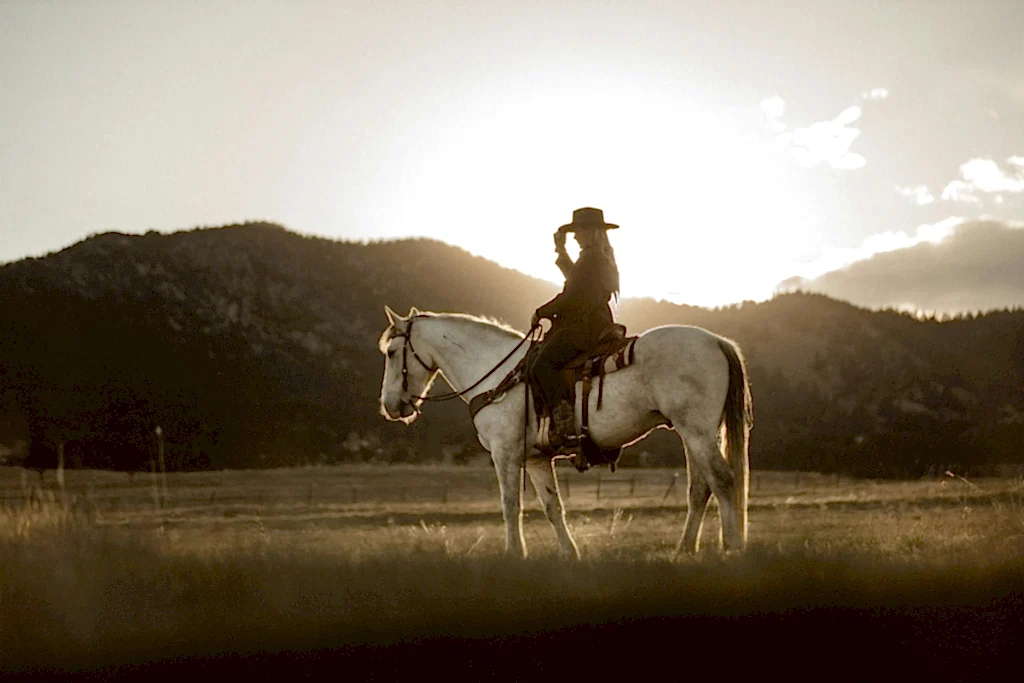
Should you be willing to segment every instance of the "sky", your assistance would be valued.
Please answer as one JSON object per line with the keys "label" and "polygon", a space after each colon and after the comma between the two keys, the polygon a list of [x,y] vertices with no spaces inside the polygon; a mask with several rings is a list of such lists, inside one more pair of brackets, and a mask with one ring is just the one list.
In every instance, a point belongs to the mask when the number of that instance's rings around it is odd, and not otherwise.
{"label": "sky", "polygon": [[0,0],[0,263],[56,251],[100,232],[165,232],[257,220],[274,221],[298,232],[351,241],[426,235],[538,277],[560,283],[550,235],[581,206],[596,206],[622,228],[611,233],[625,296],[647,296],[707,307],[760,299],[794,288],[825,292],[863,306],[949,312],[1023,306],[1024,220],[1024,3],[1002,0],[777,1],[444,1],[108,1]]}

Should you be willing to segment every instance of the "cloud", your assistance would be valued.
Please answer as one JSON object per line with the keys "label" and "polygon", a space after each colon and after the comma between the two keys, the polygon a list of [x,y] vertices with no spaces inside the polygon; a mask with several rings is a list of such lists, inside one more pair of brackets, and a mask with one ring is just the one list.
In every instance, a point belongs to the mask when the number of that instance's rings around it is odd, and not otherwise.
{"label": "cloud", "polygon": [[925,205],[933,203],[935,199],[933,195],[927,186],[922,184],[915,186],[897,186],[897,190],[900,194],[913,200],[916,205]]}
{"label": "cloud", "polygon": [[865,242],[897,244],[905,237],[907,245],[874,253],[870,256],[812,278],[791,278],[779,284],[777,291],[797,289],[819,292],[869,308],[908,307],[948,314],[1024,306],[1024,270],[1018,265],[1024,261],[1024,226],[991,220],[954,222],[960,219],[951,219],[932,226],[921,226],[913,238],[900,233],[887,233],[888,237],[874,235]]}
{"label": "cloud", "polygon": [[948,237],[964,219],[957,217],[951,217],[937,223],[918,226],[913,236],[904,231],[889,231],[868,236],[859,246],[844,248],[829,247],[824,250],[821,256],[803,267],[798,277],[790,280],[797,282],[803,282],[842,268],[884,252],[908,248],[924,242],[938,242]]}
{"label": "cloud", "polygon": [[779,133],[785,130],[786,125],[779,120],[783,116],[785,109],[785,102],[780,96],[773,96],[763,100],[760,104],[760,109],[762,113],[762,126],[773,133]]}
{"label": "cloud", "polygon": [[[848,170],[857,169],[866,165],[866,159],[861,155],[851,151],[851,146],[860,134],[861,129],[851,126],[862,117],[862,107],[858,105],[848,106],[833,119],[814,122],[807,126],[789,130],[782,120],[786,107],[785,100],[776,94],[760,101],[761,122],[764,129],[776,135],[779,143],[798,164],[809,167],[827,164],[834,168]],[[890,93],[887,89],[879,87],[861,93],[859,97],[861,102],[886,99]]]}
{"label": "cloud", "polygon": [[964,180],[956,180],[949,183],[943,190],[941,195],[943,200],[954,201],[969,204],[977,204],[981,203],[981,199],[973,190],[972,186]]}
{"label": "cloud", "polygon": [[889,92],[886,88],[876,87],[860,94],[861,99],[866,101],[871,100],[879,100],[887,98],[889,96]]}
{"label": "cloud", "polygon": [[781,134],[780,139],[788,148],[790,155],[803,166],[811,167],[826,163],[835,168],[844,169],[855,169],[863,167],[866,163],[865,157],[850,151],[850,147],[859,135],[861,130],[849,126],[860,118],[862,111],[859,106],[849,106],[834,119],[816,122],[807,127],[794,129],[793,132]]}
{"label": "cloud", "polygon": [[769,117],[778,118],[784,114],[785,102],[780,96],[772,96],[761,101],[761,109],[764,114]]}
{"label": "cloud", "polygon": [[994,199],[998,203],[1002,203],[1002,193],[1024,193],[1024,157],[1010,156],[1006,161],[1009,167],[1007,171],[991,159],[983,158],[971,159],[960,166],[961,178],[948,183],[941,193],[944,200],[971,204],[980,204],[983,198],[977,193],[996,195]]}
{"label": "cloud", "polygon": [[997,192],[1021,192],[1024,188],[1024,176],[1016,174],[1014,178],[1007,174],[991,159],[972,159],[961,166],[964,179],[982,192],[990,193]]}

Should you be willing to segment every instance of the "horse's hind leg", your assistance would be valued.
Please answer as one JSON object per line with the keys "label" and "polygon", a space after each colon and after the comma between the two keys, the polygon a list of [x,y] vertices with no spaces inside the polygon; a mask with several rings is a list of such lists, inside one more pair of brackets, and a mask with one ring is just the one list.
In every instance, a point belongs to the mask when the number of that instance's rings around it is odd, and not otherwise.
{"label": "horse's hind leg", "polygon": [[691,555],[698,551],[702,527],[708,502],[711,495],[711,488],[700,466],[687,455],[688,495],[688,507],[681,539],[676,547],[676,552],[684,551]]}
{"label": "horse's hind leg", "polygon": [[562,554],[573,559],[579,559],[579,550],[566,524],[565,513],[558,486],[553,460],[545,459],[528,459],[527,464],[527,469],[548,520],[554,528]]}
{"label": "horse's hind leg", "polygon": [[684,428],[679,431],[684,441],[687,452],[688,466],[700,469],[710,490],[717,497],[719,514],[721,520],[723,546],[726,551],[739,551],[744,549],[744,541],[739,519],[733,504],[735,489],[733,472],[718,446],[717,437],[717,430],[708,432]]}
{"label": "horse's hind leg", "polygon": [[525,558],[527,553],[523,534],[521,501],[522,473],[522,449],[517,454],[514,448],[495,449],[492,455],[498,481],[506,534],[506,556],[511,556]]}

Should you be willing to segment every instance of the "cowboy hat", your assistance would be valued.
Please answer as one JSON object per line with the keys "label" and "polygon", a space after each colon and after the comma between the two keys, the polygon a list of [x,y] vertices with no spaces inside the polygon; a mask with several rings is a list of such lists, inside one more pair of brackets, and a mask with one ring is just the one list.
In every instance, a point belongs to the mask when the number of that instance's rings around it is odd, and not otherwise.
{"label": "cowboy hat", "polygon": [[602,210],[588,207],[584,207],[573,211],[573,219],[571,223],[562,226],[558,229],[570,232],[587,229],[614,229],[620,227],[615,224],[605,223]]}

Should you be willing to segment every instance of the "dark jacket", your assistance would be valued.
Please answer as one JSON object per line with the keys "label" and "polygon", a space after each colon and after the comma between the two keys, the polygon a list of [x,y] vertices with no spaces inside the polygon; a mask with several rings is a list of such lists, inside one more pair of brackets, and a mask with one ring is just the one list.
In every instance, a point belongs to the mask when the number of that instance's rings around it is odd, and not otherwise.
{"label": "dark jacket", "polygon": [[537,317],[551,319],[552,327],[548,334],[569,335],[580,349],[586,349],[594,345],[605,331],[616,322],[609,302],[619,286],[619,276],[614,257],[599,248],[589,248],[583,250],[575,264],[564,253],[560,255],[557,263],[566,277],[563,291],[551,300],[537,309]]}

